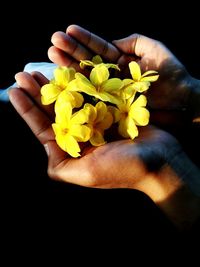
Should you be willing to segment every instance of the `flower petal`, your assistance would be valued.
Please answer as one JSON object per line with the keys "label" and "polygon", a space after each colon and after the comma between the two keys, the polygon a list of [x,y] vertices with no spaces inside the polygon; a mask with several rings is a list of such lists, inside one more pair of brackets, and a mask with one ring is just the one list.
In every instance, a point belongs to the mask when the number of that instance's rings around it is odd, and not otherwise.
{"label": "flower petal", "polygon": [[55,123],[53,123],[52,126],[53,130],[55,134],[56,135],[60,135],[62,133],[62,129],[63,129],[61,126],[61,124]]}
{"label": "flower petal", "polygon": [[120,69],[118,65],[117,64],[107,63],[105,64],[104,64],[108,69],[111,68],[115,69],[119,71],[120,71]]}
{"label": "flower petal", "polygon": [[133,61],[129,63],[129,67],[131,75],[134,81],[139,81],[141,77],[141,70],[139,64],[135,61]]}
{"label": "flower petal", "polygon": [[93,134],[89,141],[90,141],[90,143],[94,146],[100,146],[105,144],[106,143],[103,136],[101,132],[97,130],[96,129],[93,133]]}
{"label": "flower petal", "polygon": [[72,93],[66,90],[63,90],[59,95],[56,102],[56,105],[60,105],[68,103],[72,103],[76,101],[75,100],[74,97]]}
{"label": "flower petal", "polygon": [[151,70],[144,72],[142,75],[142,77],[144,77],[151,74],[158,74],[158,72],[153,70]]}
{"label": "flower petal", "polygon": [[55,109],[57,109],[56,106],[66,105],[66,104],[70,103],[72,107],[72,108],[77,107],[77,108],[82,106],[84,100],[83,96],[79,93],[77,92],[73,92],[72,90],[72,92],[65,90],[63,90],[59,95],[56,101],[55,105]]}
{"label": "flower petal", "polygon": [[103,131],[107,129],[109,129],[113,122],[113,117],[111,113],[109,112],[107,112],[104,117],[103,120],[102,120],[97,124],[97,128]]}
{"label": "flower petal", "polygon": [[160,75],[152,75],[154,76],[149,76],[143,77],[142,76],[141,81],[153,82],[158,80],[159,76]]}
{"label": "flower petal", "polygon": [[121,103],[121,101],[120,97],[116,96],[113,96],[112,94],[105,92],[99,92],[101,93],[96,93],[94,96],[99,99],[103,101],[105,101],[109,102],[113,104],[117,104]]}
{"label": "flower petal", "polygon": [[134,116],[133,117],[136,124],[137,125],[142,126],[146,126],[149,122],[150,113],[149,112],[146,108],[141,107],[139,108],[135,108],[133,112],[134,112]]}
{"label": "flower petal", "polygon": [[118,129],[119,134],[123,137],[125,138],[129,138],[129,135],[127,131],[127,120],[128,122],[127,118],[123,119],[120,119]]}
{"label": "flower petal", "polygon": [[79,92],[83,92],[89,95],[95,96],[96,92],[96,89],[87,78],[83,75],[79,73],[76,73],[75,78],[76,76],[76,82],[78,89]]}
{"label": "flower petal", "polygon": [[79,91],[78,85],[77,84],[77,80],[75,79],[71,81],[70,81],[67,86],[66,89],[68,91]]}
{"label": "flower petal", "polygon": [[134,86],[135,82],[133,85],[133,83],[131,84],[126,86],[126,87],[123,92],[123,98],[126,99],[131,97],[136,94],[137,91]]}
{"label": "flower petal", "polygon": [[72,136],[68,134],[64,135],[66,136],[60,135],[56,135],[56,141],[62,150],[63,150],[73,157],[78,157],[80,156],[79,152],[81,151],[78,143],[76,139]]}
{"label": "flower petal", "polygon": [[100,64],[101,65],[96,65],[92,70],[90,74],[90,79],[92,84],[97,87],[101,85],[104,81],[108,80],[109,76],[109,72],[107,68],[104,65]]}
{"label": "flower petal", "polygon": [[120,119],[120,112],[118,108],[113,106],[108,106],[107,108],[110,113],[112,114],[113,118],[113,123],[115,123],[119,121]]}
{"label": "flower petal", "polygon": [[84,99],[82,95],[80,93],[76,92],[71,92],[71,93],[73,96],[75,100],[74,107],[78,108],[81,107],[84,101]]}
{"label": "flower petal", "polygon": [[128,79],[124,79],[122,80],[123,84],[123,87],[125,87],[133,83],[134,81],[131,79],[130,79],[126,78]]}
{"label": "flower petal", "polygon": [[48,105],[52,103],[56,100],[58,96],[61,92],[62,90],[59,86],[52,84],[47,84],[43,86],[42,87],[40,93],[41,91],[41,101],[43,105]]}
{"label": "flower petal", "polygon": [[87,114],[88,118],[88,123],[92,123],[91,124],[95,121],[97,115],[97,111],[95,107],[92,105],[88,103],[87,102],[84,106],[84,110]]}
{"label": "flower petal", "polygon": [[150,113],[149,112],[146,108],[137,108],[139,109],[135,109],[136,116],[135,114],[134,119],[137,125],[142,126],[144,126],[148,124],[149,122]]}
{"label": "flower petal", "polygon": [[148,90],[149,86],[150,86],[150,82],[146,81],[138,81],[140,82],[135,82],[132,86],[136,91],[141,93],[147,90]]}
{"label": "flower petal", "polygon": [[90,79],[85,78],[87,77],[82,74],[78,72],[75,74],[75,79],[84,81],[86,83],[90,84],[92,83],[88,80]]}
{"label": "flower petal", "polygon": [[92,61],[88,60],[80,60],[80,64],[79,64],[81,69],[84,69],[86,65],[87,66],[91,66],[94,67],[94,63]]}
{"label": "flower petal", "polygon": [[67,67],[69,75],[69,77],[68,82],[72,81],[75,77],[76,70],[72,67]]}
{"label": "flower petal", "polygon": [[104,119],[105,115],[107,112],[107,107],[105,103],[101,101],[97,103],[95,107],[97,112],[97,116],[95,121],[96,123],[102,121]]}
{"label": "flower petal", "polygon": [[140,95],[134,102],[132,105],[134,107],[145,107],[147,103],[147,99],[146,96],[142,95]]}
{"label": "flower petal", "polygon": [[69,132],[69,134],[75,137],[78,142],[85,142],[89,140],[91,136],[91,130],[88,126],[84,125],[79,125],[75,124],[77,125],[71,125]]}
{"label": "flower petal", "polygon": [[145,96],[144,95],[140,95],[136,100],[131,106],[129,113],[129,116],[135,121],[137,125],[144,126],[148,124],[149,122],[150,113],[149,112],[145,107],[147,103],[147,100]]}
{"label": "flower petal", "polygon": [[69,127],[70,122],[72,113],[72,107],[70,103],[66,103],[64,106],[61,102],[61,104],[57,103],[59,104],[56,103],[55,108],[56,117],[55,119],[56,123],[64,125],[64,127]]}
{"label": "flower petal", "polygon": [[137,137],[139,133],[138,132],[137,126],[135,124],[133,119],[128,117],[127,120],[127,132],[129,136],[132,140],[136,137]]}
{"label": "flower petal", "polygon": [[118,78],[112,78],[108,80],[106,80],[106,81],[102,83],[101,88],[102,91],[113,92],[113,91],[117,91],[121,88],[123,84],[122,80],[121,80]]}
{"label": "flower petal", "polygon": [[84,109],[84,108],[79,110],[73,114],[70,122],[72,125],[75,124],[83,124],[88,122],[88,114]]}
{"label": "flower petal", "polygon": [[62,87],[66,87],[69,82],[74,78],[75,73],[75,69],[66,67],[61,67],[63,66],[56,68],[54,71],[54,75],[56,83],[57,84]]}

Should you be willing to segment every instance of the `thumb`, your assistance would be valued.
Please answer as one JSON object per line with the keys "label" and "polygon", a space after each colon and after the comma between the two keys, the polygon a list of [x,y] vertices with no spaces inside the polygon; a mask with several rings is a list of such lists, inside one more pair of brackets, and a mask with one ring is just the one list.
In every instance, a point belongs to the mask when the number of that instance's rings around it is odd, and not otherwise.
{"label": "thumb", "polygon": [[50,140],[44,144],[44,147],[48,157],[48,166],[49,170],[53,170],[60,164],[67,159],[67,153],[60,149],[56,143],[56,141],[54,140]]}
{"label": "thumb", "polygon": [[135,33],[125,38],[117,40],[114,40],[112,43],[120,50],[124,53],[128,54],[133,55],[133,54],[139,57],[143,57],[146,54],[154,47],[157,42],[156,40],[146,37],[146,36]]}

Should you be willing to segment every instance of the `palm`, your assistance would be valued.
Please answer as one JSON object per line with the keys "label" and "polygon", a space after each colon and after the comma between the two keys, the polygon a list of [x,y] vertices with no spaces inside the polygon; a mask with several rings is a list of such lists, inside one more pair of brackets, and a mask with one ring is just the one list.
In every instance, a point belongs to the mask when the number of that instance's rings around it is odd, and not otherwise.
{"label": "palm", "polygon": [[[157,82],[151,84],[151,89],[147,91],[148,100],[148,104],[154,109],[171,109],[178,108],[183,106],[186,94],[184,84],[179,82],[187,79],[189,75],[185,68],[169,50],[165,46],[158,42],[145,37],[141,37],[142,42],[138,38],[138,43],[141,42],[137,47],[135,46],[135,50],[132,54],[137,57],[136,60],[140,64],[142,71],[152,70],[156,70],[159,74],[159,78]],[[127,56],[126,51],[129,47],[134,47],[133,42],[137,42],[136,41],[135,37],[129,37],[125,38],[119,46],[122,50],[121,51],[121,55],[118,60],[118,62],[121,66],[125,68],[132,59],[133,61],[133,57]],[[141,51],[143,46],[145,51]]]}
{"label": "palm", "polygon": [[[155,57],[156,59],[158,55],[152,55],[152,58],[142,58],[141,62],[141,66],[146,66],[146,69],[150,69],[157,70],[160,76],[156,83],[152,83],[151,88],[148,92],[147,97],[148,95],[148,102],[151,108],[158,109],[170,109],[179,108],[183,106],[184,96],[185,98],[185,93],[183,83],[180,87],[180,79],[184,80],[184,78],[188,75],[185,69],[181,63],[177,61],[175,57],[168,57],[167,59],[163,59],[156,67]],[[163,57],[164,58],[164,54]]]}
{"label": "palm", "polygon": [[[164,160],[162,157],[164,150],[169,142],[171,143],[173,139],[170,135],[156,128],[149,126],[140,128],[140,136],[133,141],[129,139],[123,139],[111,142],[99,147],[93,147],[87,144],[82,150],[82,156],[77,159],[70,157],[67,153],[60,149],[56,142],[52,137],[54,135],[48,119],[46,119],[46,114],[41,114],[39,109],[40,122],[38,117],[34,119],[30,113],[29,118],[31,122],[30,126],[41,143],[48,144],[48,149],[49,163],[48,170],[52,178],[84,186],[104,188],[136,187],[136,184],[148,174],[148,167],[153,166],[157,169],[159,169]],[[48,126],[43,132],[39,130],[44,123],[45,119]],[[134,173],[129,171],[135,169]],[[40,135],[36,135],[39,131]],[[127,177],[131,177],[131,181]],[[156,168],[155,165],[155,158],[156,160]],[[35,124],[33,120],[37,121]]]}
{"label": "palm", "polygon": [[[42,76],[39,74],[35,75],[35,80],[31,75],[22,73],[17,78],[23,83],[27,82],[29,93],[33,95],[27,95],[22,89],[17,88],[10,91],[10,100],[20,115],[27,123],[40,142],[48,148],[48,170],[50,177],[68,182],[85,186],[90,186],[106,188],[121,187],[134,187],[137,181],[144,177],[148,171],[148,167],[153,162],[155,156],[161,158],[161,152],[171,137],[163,131],[148,126],[141,129],[139,137],[133,141],[126,139],[109,142],[103,146],[97,147],[85,146],[82,150],[82,156],[77,159],[72,158],[65,152],[60,149],[57,145],[52,127],[51,112],[43,107],[40,102],[39,97],[37,103],[33,102],[31,98],[38,93],[39,84],[33,86],[33,81],[40,80]],[[131,170],[135,170],[134,173],[127,173]],[[131,181],[124,177],[132,177]],[[154,153],[151,153],[151,149],[154,149]]]}

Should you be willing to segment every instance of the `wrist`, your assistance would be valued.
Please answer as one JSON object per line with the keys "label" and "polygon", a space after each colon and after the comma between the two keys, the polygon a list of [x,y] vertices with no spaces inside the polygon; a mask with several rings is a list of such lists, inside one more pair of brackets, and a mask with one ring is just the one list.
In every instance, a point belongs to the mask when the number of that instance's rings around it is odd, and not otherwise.
{"label": "wrist", "polygon": [[200,172],[198,168],[193,164],[184,152],[180,150],[180,151],[173,156],[169,154],[166,160],[166,162],[157,173],[151,174],[146,178],[143,187],[142,191],[148,195],[155,203],[166,215],[178,229],[182,230],[186,230],[192,227],[192,226],[199,217],[200,216],[200,212],[199,208],[200,204]]}
{"label": "wrist", "polygon": [[[185,231],[191,228],[200,216],[200,212],[199,208],[200,204],[200,196],[194,191],[190,185],[189,186],[185,180],[180,177],[177,173],[170,165],[166,165],[162,170],[159,177],[162,181],[161,186],[160,184],[161,189],[165,190],[162,199],[155,198],[154,201],[158,207],[162,210],[172,223],[181,231]],[[193,180],[192,174],[190,179]]]}

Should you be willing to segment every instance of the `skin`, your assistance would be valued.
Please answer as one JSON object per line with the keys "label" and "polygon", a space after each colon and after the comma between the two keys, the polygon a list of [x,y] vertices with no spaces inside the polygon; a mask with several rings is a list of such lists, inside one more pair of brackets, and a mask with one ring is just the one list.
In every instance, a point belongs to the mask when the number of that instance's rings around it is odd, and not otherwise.
{"label": "skin", "polygon": [[[57,146],[51,125],[54,117],[52,106],[48,107],[42,105],[40,101],[40,88],[49,81],[42,74],[37,72],[30,74],[24,72],[16,74],[16,80],[20,88],[13,88],[9,93],[11,103],[32,130],[37,138],[45,147],[48,157],[48,175],[53,179],[88,187],[103,188],[130,188],[140,190],[149,196],[162,210],[177,227],[181,230],[191,227],[200,214],[199,208],[200,200],[200,171],[187,156],[176,139],[170,134],[154,126],[141,127],[139,136],[134,141],[128,140],[116,140],[99,147],[93,147],[86,145],[82,150],[82,157],[74,159],[70,157]],[[165,46],[158,42],[143,36],[134,35],[118,41],[114,41],[112,45],[99,37],[76,25],[68,27],[66,33],[58,32],[51,37],[53,45],[48,52],[50,59],[57,64],[72,66],[79,70],[79,60],[89,58],[96,54],[104,55],[104,59],[118,63],[123,67],[133,58],[137,58],[143,70],[153,69],[159,71],[160,76],[157,91],[152,91],[152,96],[148,96],[152,109],[179,110],[191,101],[191,85],[193,80],[182,65]],[[161,99],[159,90],[166,96]],[[173,80],[170,76],[174,73]],[[193,114],[199,113],[196,110]]]}
{"label": "skin", "polygon": [[191,114],[191,119],[194,120],[200,116],[200,82],[189,74],[183,65],[171,52],[165,45],[158,41],[139,34],[134,34],[122,39],[113,41],[112,44],[83,28],[77,25],[71,25],[66,29],[66,33],[62,32],[57,32],[53,34],[51,39],[53,46],[50,47],[48,51],[48,55],[51,61],[59,65],[72,66],[79,70],[79,63],[80,59],[88,59],[97,54],[101,55],[105,61],[109,61],[114,63],[118,63],[122,70],[122,75],[126,68],[127,64],[132,60],[137,60],[143,71],[152,70],[157,70],[160,76],[156,83],[152,83],[151,88],[147,93],[148,100],[148,104],[153,111],[155,119],[160,123],[164,118],[164,123],[174,123],[174,116],[177,117],[176,123],[181,118],[185,119],[183,110],[188,109]]}

